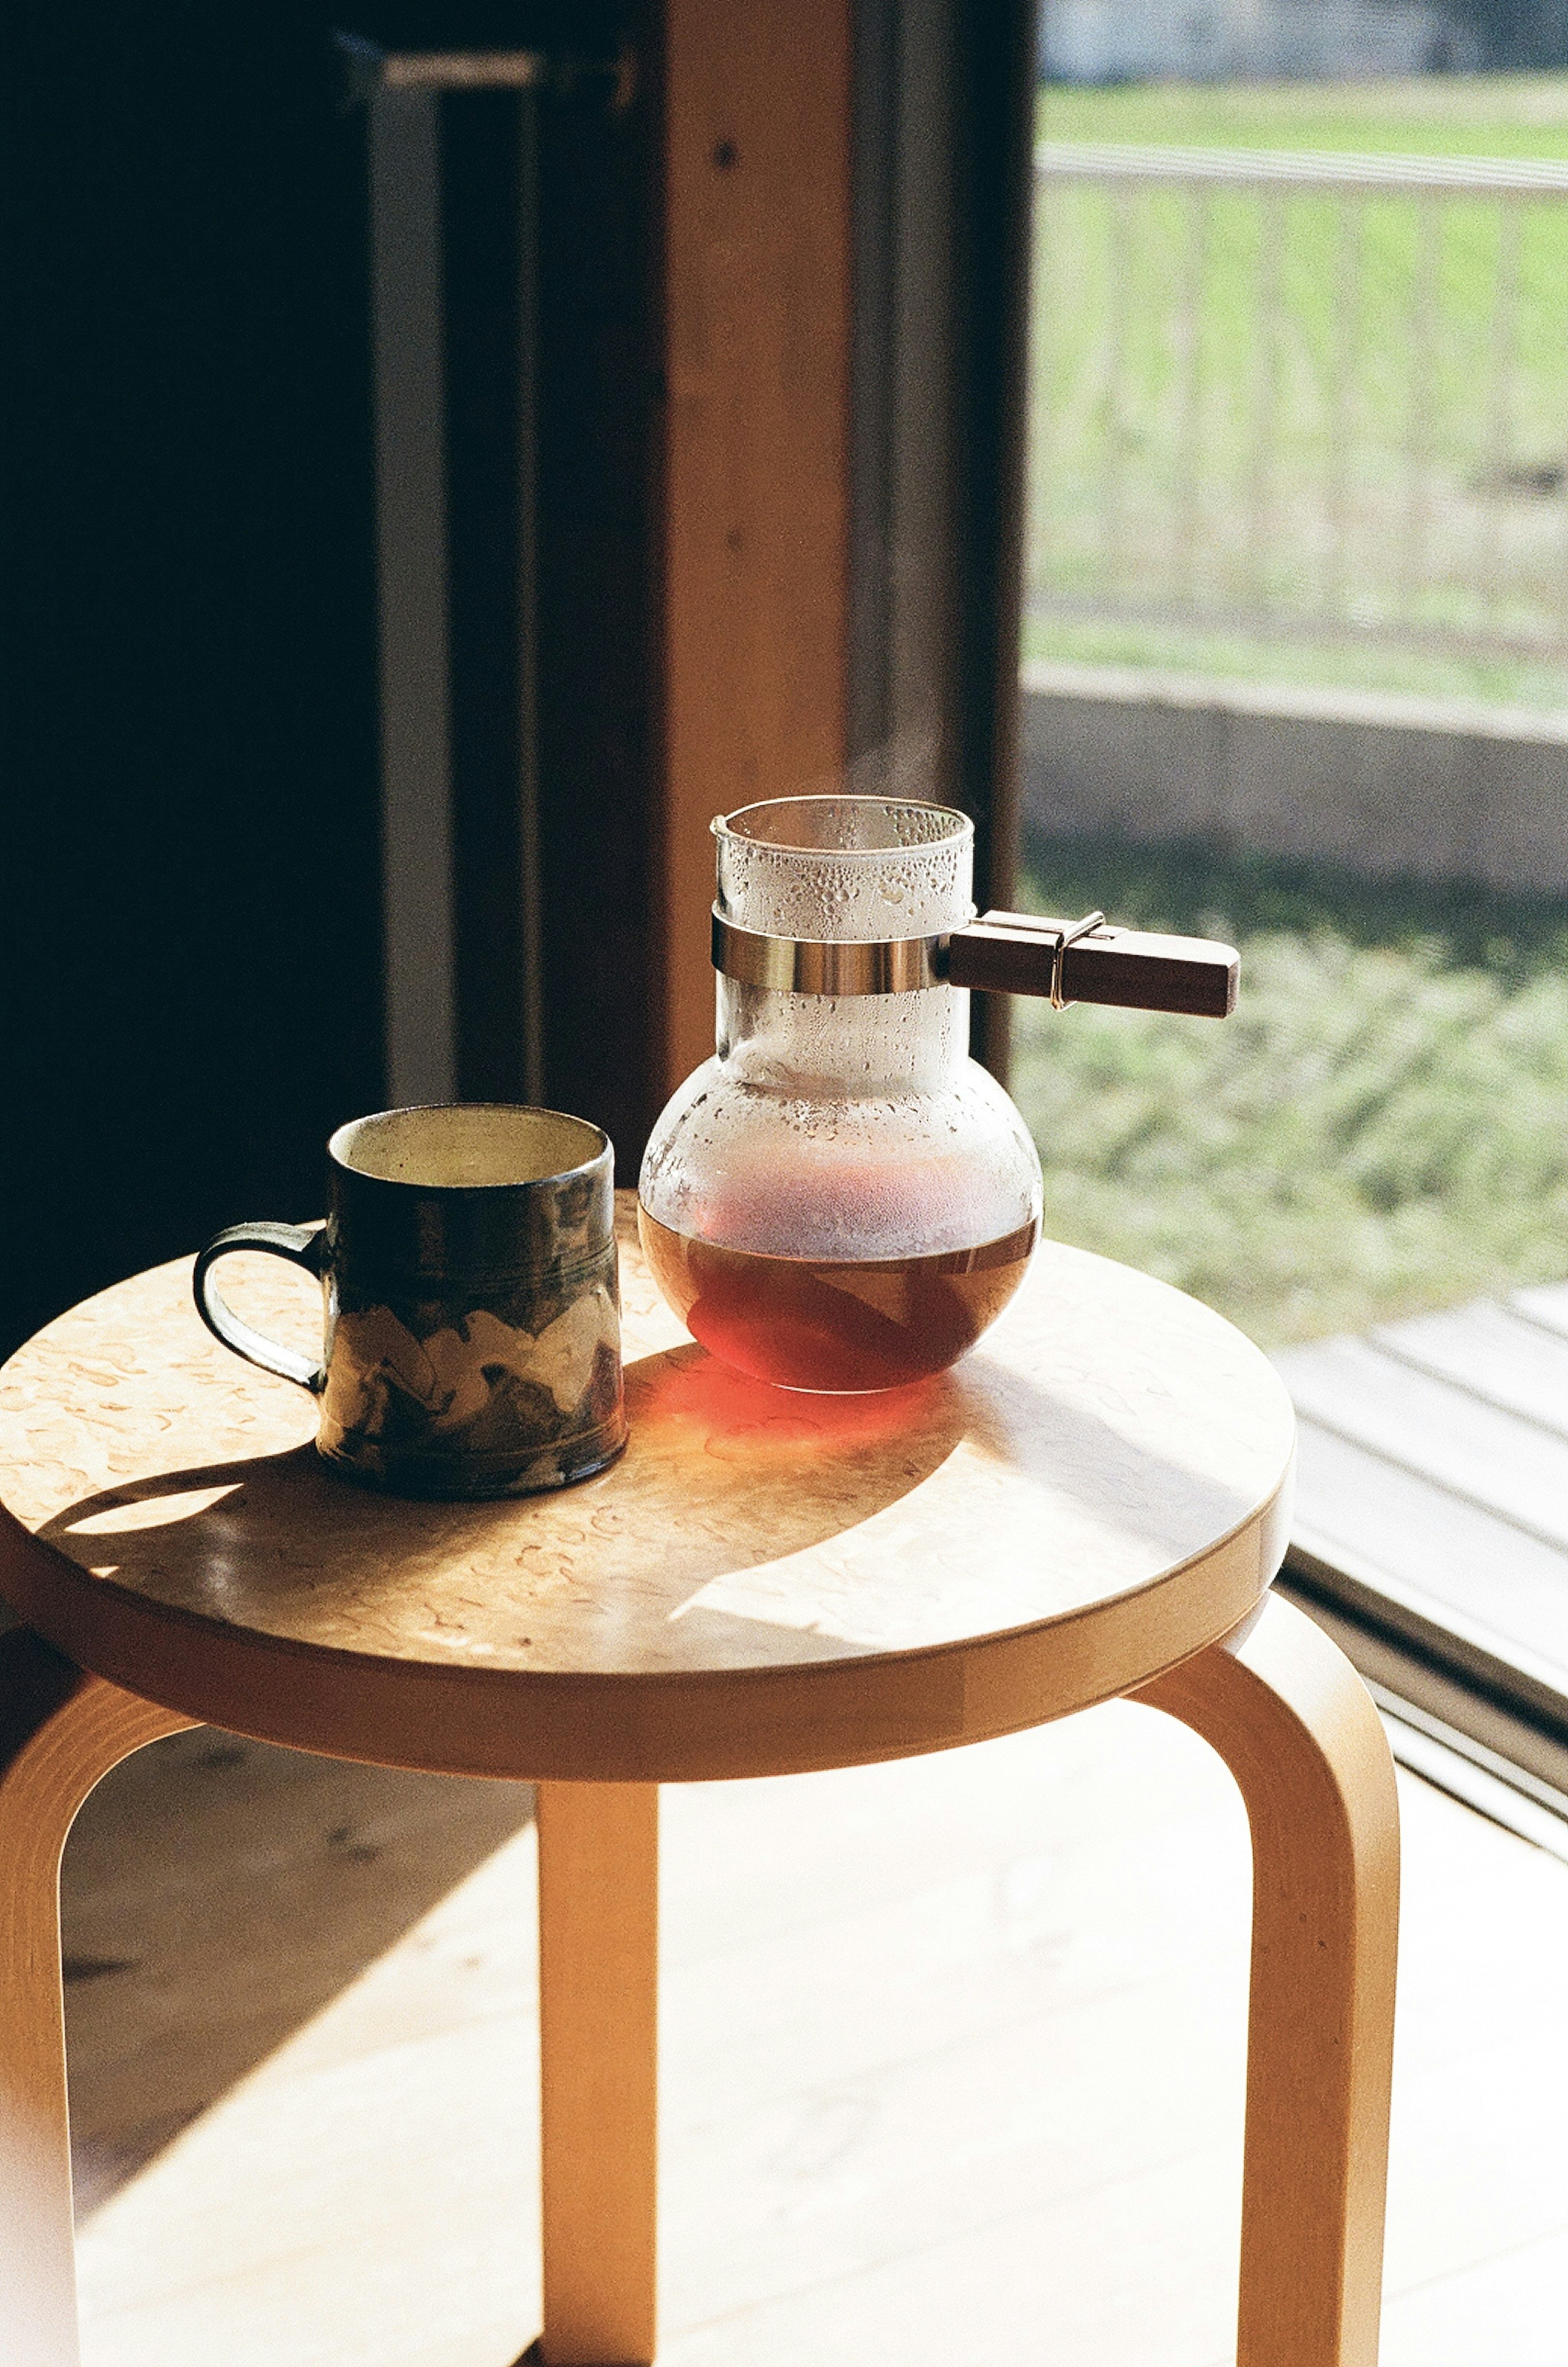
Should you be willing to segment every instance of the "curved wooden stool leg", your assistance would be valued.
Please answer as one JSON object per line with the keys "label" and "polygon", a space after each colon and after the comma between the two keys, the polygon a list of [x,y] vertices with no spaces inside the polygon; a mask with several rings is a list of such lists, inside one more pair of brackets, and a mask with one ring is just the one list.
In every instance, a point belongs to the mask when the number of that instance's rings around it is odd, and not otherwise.
{"label": "curved wooden stool leg", "polygon": [[0,1637],[0,2317],[6,2367],[76,2367],[78,2350],[60,1933],[59,1874],[64,1842],[75,1813],[102,1775],[142,1745],[196,1723],[85,1674],[29,1632],[17,1629]]}
{"label": "curved wooden stool leg", "polygon": [[1254,1892],[1237,2367],[1374,2367],[1378,2348],[1398,1911],[1398,1821],[1393,1762],[1374,1704],[1339,1649],[1295,1607],[1270,1596],[1249,1624],[1134,1695],[1193,1727],[1225,1758],[1246,1799],[1253,1840]]}
{"label": "curved wooden stool leg", "polygon": [[541,2356],[549,2367],[649,2367],[655,2349],[658,1787],[651,1784],[548,1783],[538,1787],[544,2317]]}

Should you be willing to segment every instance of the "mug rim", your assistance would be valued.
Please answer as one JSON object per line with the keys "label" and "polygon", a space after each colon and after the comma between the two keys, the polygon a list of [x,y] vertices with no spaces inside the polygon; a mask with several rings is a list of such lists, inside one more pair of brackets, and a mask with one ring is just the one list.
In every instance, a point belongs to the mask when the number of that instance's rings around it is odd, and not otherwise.
{"label": "mug rim", "polygon": [[[540,1105],[485,1100],[412,1104],[372,1112],[344,1121],[331,1133],[326,1150],[333,1168],[357,1184],[417,1194],[460,1197],[471,1195],[545,1190],[592,1171],[614,1151],[610,1137],[597,1123],[575,1114]],[[420,1183],[406,1177],[377,1175],[350,1163],[340,1150],[340,1142],[350,1131],[383,1120],[453,1111],[502,1111],[555,1119],[587,1130],[597,1138],[598,1147],[590,1156],[545,1175],[498,1183],[455,1184]]]}

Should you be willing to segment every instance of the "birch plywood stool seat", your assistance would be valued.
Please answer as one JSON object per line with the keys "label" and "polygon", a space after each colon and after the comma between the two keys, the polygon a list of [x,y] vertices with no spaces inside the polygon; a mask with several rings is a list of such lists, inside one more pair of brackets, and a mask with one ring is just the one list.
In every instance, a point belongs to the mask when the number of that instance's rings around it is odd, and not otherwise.
{"label": "birch plywood stool seat", "polygon": [[[1267,1361],[1223,1320],[1164,1285],[1088,1254],[1046,1246],[1003,1320],[953,1374],[883,1398],[798,1398],[737,1379],[689,1342],[652,1291],[624,1206],[623,1269],[631,1445],[619,1466],[559,1495],[480,1505],[405,1503],[348,1487],[314,1456],[310,1400],[222,1352],[196,1320],[184,1262],[137,1277],[70,1311],[28,1344],[0,1376],[0,1591],[28,1625],[0,1642],[0,2280],[6,2367],[70,2367],[76,2354],[58,1927],[58,1861],[70,1819],[96,1779],[141,1744],[199,1721],[317,1752],[406,1767],[539,1782],[546,2362],[624,2367],[655,2358],[656,1825],[660,1784],[839,1767],[942,1750],[1013,1732],[1116,1695],[1134,1695],[1198,1729],[1229,1761],[1250,1812],[1255,1889],[1239,2344],[1241,2367],[1369,2367],[1375,2357],[1393,1981],[1397,1840],[1392,1770],[1374,1709],[1336,1648],[1267,1589],[1282,1553],[1293,1421]],[[246,1312],[277,1331],[296,1280],[272,1264],[257,1275]]]}

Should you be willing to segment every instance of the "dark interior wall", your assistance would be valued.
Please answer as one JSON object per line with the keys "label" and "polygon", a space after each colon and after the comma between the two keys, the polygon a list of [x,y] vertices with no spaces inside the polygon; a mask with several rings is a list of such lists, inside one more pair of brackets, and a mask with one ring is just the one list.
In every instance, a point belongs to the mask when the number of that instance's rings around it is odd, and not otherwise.
{"label": "dark interior wall", "polygon": [[[590,1116],[612,1134],[630,1182],[657,1107],[660,955],[652,934],[660,772],[660,470],[663,418],[658,9],[632,0],[620,8],[578,9],[555,26],[536,16],[533,35],[559,61],[559,81],[522,106],[512,92],[449,96],[441,103],[457,1091],[468,1098],[538,1099]],[[592,65],[626,47],[636,65],[621,94]],[[537,1018],[527,1020],[531,964],[537,963]],[[536,904],[539,944],[531,951],[524,915]]]}
{"label": "dark interior wall", "polygon": [[[977,826],[976,896],[982,906],[1010,907],[1015,902],[1022,787],[1019,667],[1027,392],[1027,319],[1038,16],[1035,0],[993,0],[983,9],[955,11],[960,36],[954,147],[957,161],[955,353],[958,358],[955,534],[962,623],[959,661],[962,778]],[[975,1052],[1005,1080],[1008,1070],[1010,998],[976,996]]]}
{"label": "dark interior wall", "polygon": [[307,1215],[320,1203],[320,1146],[331,1124],[378,1099],[380,1074],[371,514],[367,413],[364,161],[356,127],[343,116],[322,17],[305,9],[215,10],[164,0],[156,6],[28,11],[25,54],[12,18],[10,160],[17,234],[8,265],[13,374],[6,430],[6,710],[0,1097],[6,1203],[0,1331],[6,1344],[75,1297],[250,1211]]}
{"label": "dark interior wall", "polygon": [[[0,1167],[7,1222],[0,1277],[0,1353],[78,1296],[250,1214],[310,1215],[321,1206],[321,1144],[334,1124],[383,1100],[378,719],[365,117],[344,108],[334,22],[395,49],[544,46],[613,54],[625,12],[614,6],[298,6],[243,11],[143,0],[123,7],[32,11],[7,34],[6,164],[15,204],[6,314],[21,339],[5,420],[5,844],[0,864]],[[638,1042],[648,1027],[646,856],[652,765],[651,476],[659,387],[648,357],[657,142],[643,105],[612,127],[599,90],[540,102],[539,721],[549,962],[562,984],[548,1010],[548,1092],[617,1126],[639,1109]],[[499,101],[446,101],[454,669],[463,719],[490,718],[458,754],[460,1089],[516,1093],[515,912],[491,910],[514,825],[516,665],[492,649],[495,592],[520,557],[498,493],[517,459],[495,387],[515,361],[503,283],[518,259]]]}
{"label": "dark interior wall", "polygon": [[664,1099],[659,1078],[662,962],[655,888],[662,772],[661,465],[666,391],[663,374],[661,12],[658,0],[626,0],[624,7],[573,10],[573,40],[592,54],[627,44],[637,62],[634,103],[615,112],[591,89],[540,112],[538,486],[536,625],[545,1100],[604,1125],[616,1145],[619,1182],[635,1184],[644,1141]]}
{"label": "dark interior wall", "polygon": [[522,768],[533,756],[524,744],[526,699],[523,470],[526,463],[522,389],[534,311],[521,300],[533,226],[525,223],[523,115],[514,93],[451,94],[441,105],[441,158],[451,745],[453,878],[458,1093],[474,1100],[528,1100],[524,935]]}

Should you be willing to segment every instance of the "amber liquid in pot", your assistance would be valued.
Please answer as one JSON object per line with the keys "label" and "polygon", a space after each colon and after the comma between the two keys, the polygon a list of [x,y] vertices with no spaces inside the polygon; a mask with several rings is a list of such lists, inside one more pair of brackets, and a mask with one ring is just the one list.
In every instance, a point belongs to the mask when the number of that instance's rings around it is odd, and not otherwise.
{"label": "amber liquid in pot", "polygon": [[639,1229],[645,1254],[659,1286],[696,1340],[724,1363],[758,1379],[800,1390],[852,1393],[900,1387],[943,1370],[973,1345],[1010,1300],[1024,1276],[1039,1231],[1035,1222],[964,1251],[871,1261],[810,1260],[728,1248],[665,1228],[639,1208]]}

